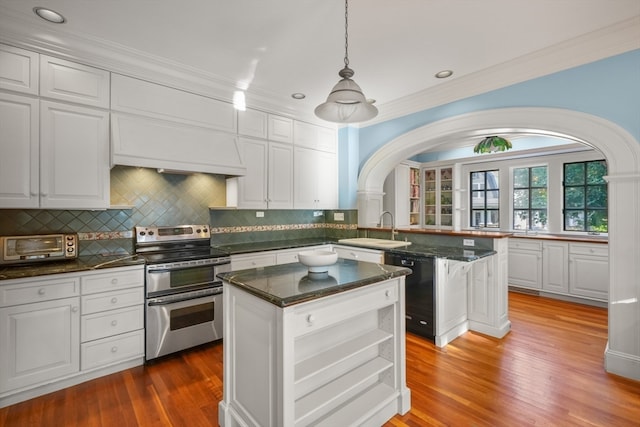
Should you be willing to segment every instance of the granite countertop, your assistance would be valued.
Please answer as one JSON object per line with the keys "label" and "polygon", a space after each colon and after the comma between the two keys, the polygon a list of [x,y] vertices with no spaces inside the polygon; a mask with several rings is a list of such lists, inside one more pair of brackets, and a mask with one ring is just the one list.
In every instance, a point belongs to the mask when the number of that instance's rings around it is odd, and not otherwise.
{"label": "granite countertop", "polygon": [[471,248],[458,247],[438,246],[419,245],[411,244],[413,245],[398,248],[388,249],[386,251],[391,253],[410,256],[414,256],[440,258],[469,262],[496,254],[497,253],[494,249]]}
{"label": "granite countertop", "polygon": [[261,268],[242,270],[218,274],[219,278],[279,307],[285,307],[335,294],[397,277],[411,274],[411,270],[407,268],[343,259],[338,259],[335,265],[329,266],[327,273],[309,273],[307,267],[299,263],[282,264]]}
{"label": "granite countertop", "polygon": [[256,242],[221,245],[214,245],[214,247],[223,251],[227,252],[231,255],[235,255],[247,253],[275,250],[279,250],[301,248],[307,246],[314,246],[328,244],[334,244],[338,241],[322,238],[306,238],[304,239],[293,239],[277,241]]}
{"label": "granite countertop", "polygon": [[4,280],[26,278],[46,275],[67,273],[89,271],[99,269],[120,267],[145,264],[145,260],[141,256],[126,254],[102,256],[104,255],[81,256],[73,260],[67,260],[37,263],[22,265],[9,265],[0,267],[0,282]]}

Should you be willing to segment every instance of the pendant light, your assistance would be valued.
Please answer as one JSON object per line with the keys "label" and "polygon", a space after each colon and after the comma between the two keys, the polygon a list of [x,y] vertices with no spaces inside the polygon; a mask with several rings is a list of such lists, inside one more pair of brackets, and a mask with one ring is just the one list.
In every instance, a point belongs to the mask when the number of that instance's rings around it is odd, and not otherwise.
{"label": "pendant light", "polygon": [[342,78],[333,88],[327,98],[326,102],[316,107],[315,112],[316,116],[327,121],[339,123],[351,123],[365,121],[371,119],[377,115],[378,111],[376,107],[366,99],[360,87],[351,79],[355,72],[349,67],[348,50],[348,0],[345,0],[345,47],[344,68],[337,74]]}
{"label": "pendant light", "polygon": [[511,149],[512,145],[510,141],[504,138],[497,136],[487,136],[474,147],[473,152],[477,154],[489,153],[492,152],[505,151]]}

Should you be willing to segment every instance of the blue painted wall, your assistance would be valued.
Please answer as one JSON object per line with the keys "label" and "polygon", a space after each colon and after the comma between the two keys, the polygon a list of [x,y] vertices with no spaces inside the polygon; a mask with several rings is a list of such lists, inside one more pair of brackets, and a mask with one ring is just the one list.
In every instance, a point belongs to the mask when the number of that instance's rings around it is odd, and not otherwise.
{"label": "blue painted wall", "polygon": [[[513,107],[539,107],[564,108],[599,116],[623,127],[640,142],[640,49],[609,58],[475,96],[415,113],[385,122],[357,129],[340,130],[339,137],[341,145],[351,144],[358,140],[358,159],[340,157],[340,208],[353,208],[356,204],[356,193],[351,187],[342,185],[343,180],[349,180],[346,175],[356,175],[367,159],[381,147],[390,141],[407,132],[433,122],[466,113],[490,109]],[[351,135],[354,130],[358,132],[357,139]]]}

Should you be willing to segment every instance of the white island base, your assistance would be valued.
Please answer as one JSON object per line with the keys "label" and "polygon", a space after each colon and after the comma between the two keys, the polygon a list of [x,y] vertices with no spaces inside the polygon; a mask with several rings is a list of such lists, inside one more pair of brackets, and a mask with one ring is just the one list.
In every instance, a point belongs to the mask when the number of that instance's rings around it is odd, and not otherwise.
{"label": "white island base", "polygon": [[396,414],[404,414],[410,410],[410,391],[406,386],[405,361],[404,275],[353,289],[282,307],[250,293],[224,281],[225,324],[224,329],[224,398],[219,405],[219,424],[224,427],[247,426],[273,427],[306,426],[381,426]]}

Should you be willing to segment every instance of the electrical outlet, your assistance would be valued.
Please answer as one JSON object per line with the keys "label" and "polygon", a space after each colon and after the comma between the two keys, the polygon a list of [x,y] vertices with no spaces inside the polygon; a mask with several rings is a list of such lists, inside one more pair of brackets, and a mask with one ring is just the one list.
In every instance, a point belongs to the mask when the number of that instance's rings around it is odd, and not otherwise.
{"label": "electrical outlet", "polygon": [[463,239],[463,245],[466,246],[475,246],[475,241],[472,239]]}
{"label": "electrical outlet", "polygon": [[323,211],[314,211],[313,216],[316,217],[323,216]]}
{"label": "electrical outlet", "polygon": [[344,212],[335,212],[334,215],[334,221],[344,221]]}
{"label": "electrical outlet", "polygon": [[257,211],[256,213],[256,217],[259,218],[263,218],[264,216],[264,211]]}

